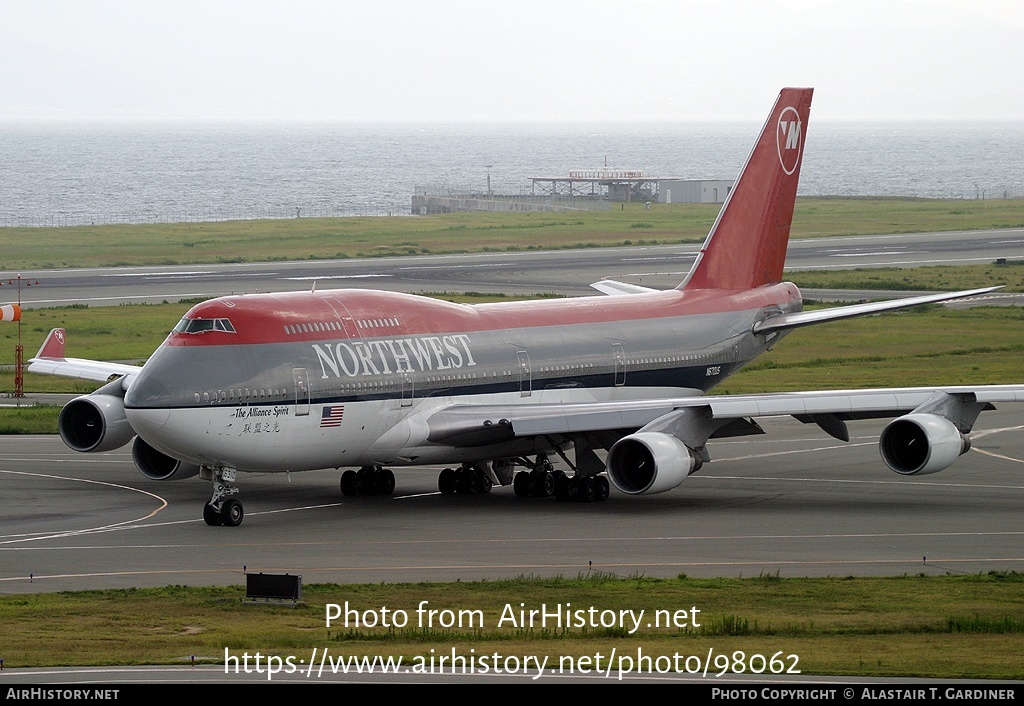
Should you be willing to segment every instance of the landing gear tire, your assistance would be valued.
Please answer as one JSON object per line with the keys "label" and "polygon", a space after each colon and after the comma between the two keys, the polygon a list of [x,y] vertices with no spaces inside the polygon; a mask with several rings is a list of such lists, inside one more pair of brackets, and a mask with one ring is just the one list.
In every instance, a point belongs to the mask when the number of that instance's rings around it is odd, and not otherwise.
{"label": "landing gear tire", "polygon": [[575,479],[571,479],[560,471],[554,478],[554,494],[557,501],[564,502],[570,501],[574,499],[576,490]]}
{"label": "landing gear tire", "polygon": [[475,489],[472,475],[463,468],[454,469],[455,477],[455,486],[457,494],[475,494]]}
{"label": "landing gear tire", "polygon": [[538,481],[538,495],[545,497],[551,497],[554,493],[554,474],[548,471],[543,471]]}
{"label": "landing gear tire", "polygon": [[348,496],[362,495],[363,496],[392,495],[395,488],[395,477],[392,470],[379,467],[362,467],[358,471],[348,470],[343,473],[340,480],[340,488],[343,495]]}
{"label": "landing gear tire", "polygon": [[524,472],[520,472],[515,475],[513,482],[513,489],[516,497],[530,497],[530,477],[528,473]]}
{"label": "landing gear tire", "polygon": [[357,480],[357,473],[351,470],[347,470],[342,475],[340,481],[340,487],[341,493],[345,496],[354,496],[358,494],[359,488]]}
{"label": "landing gear tire", "polygon": [[460,494],[473,495],[489,493],[493,487],[493,483],[488,475],[478,467],[472,466],[465,466],[453,471],[454,475],[456,492]]}
{"label": "landing gear tire", "polygon": [[244,517],[244,510],[242,504],[237,500],[232,498],[225,501],[220,510],[221,522],[224,526],[234,527],[240,525]]}
{"label": "landing gear tire", "polygon": [[607,500],[610,494],[610,485],[608,479],[604,476],[597,476],[595,479],[596,492],[595,501],[602,502]]}
{"label": "landing gear tire", "polygon": [[395,488],[395,474],[389,469],[380,469],[380,490],[382,495],[391,496]]}
{"label": "landing gear tire", "polygon": [[376,468],[363,467],[357,473],[358,488],[360,494],[366,496],[375,496],[379,494],[379,474]]}
{"label": "landing gear tire", "polygon": [[218,526],[222,525],[220,512],[210,504],[204,505],[203,518],[206,524],[210,526]]}
{"label": "landing gear tire", "polygon": [[595,481],[594,477],[585,477],[577,480],[577,500],[588,503],[592,502],[596,499],[597,493]]}
{"label": "landing gear tire", "polygon": [[438,477],[438,488],[441,493],[445,495],[454,495],[456,492],[456,473],[454,469],[448,468],[444,468],[440,473]]}

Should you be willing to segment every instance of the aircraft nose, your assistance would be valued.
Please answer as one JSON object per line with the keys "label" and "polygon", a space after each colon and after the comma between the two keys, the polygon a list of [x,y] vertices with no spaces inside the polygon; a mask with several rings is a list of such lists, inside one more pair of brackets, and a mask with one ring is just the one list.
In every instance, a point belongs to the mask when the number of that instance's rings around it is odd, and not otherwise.
{"label": "aircraft nose", "polygon": [[167,386],[151,368],[144,368],[141,372],[132,378],[125,395],[125,407],[146,409],[157,408],[169,408],[170,392]]}
{"label": "aircraft nose", "polygon": [[134,430],[140,435],[147,439],[152,438],[168,423],[170,412],[167,408],[140,409],[126,408],[125,412],[129,422]]}
{"label": "aircraft nose", "polygon": [[144,369],[140,374],[133,379],[125,395],[125,413],[134,430],[144,437],[160,430],[169,420],[168,388],[161,380]]}

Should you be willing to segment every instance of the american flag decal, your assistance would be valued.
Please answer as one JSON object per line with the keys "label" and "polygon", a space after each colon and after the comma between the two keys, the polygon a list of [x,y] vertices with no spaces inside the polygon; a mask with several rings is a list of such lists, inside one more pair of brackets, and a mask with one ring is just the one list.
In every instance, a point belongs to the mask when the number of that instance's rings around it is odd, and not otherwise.
{"label": "american flag decal", "polygon": [[344,409],[344,405],[337,405],[333,406],[323,406],[320,424],[320,428],[331,427],[339,427],[342,421]]}

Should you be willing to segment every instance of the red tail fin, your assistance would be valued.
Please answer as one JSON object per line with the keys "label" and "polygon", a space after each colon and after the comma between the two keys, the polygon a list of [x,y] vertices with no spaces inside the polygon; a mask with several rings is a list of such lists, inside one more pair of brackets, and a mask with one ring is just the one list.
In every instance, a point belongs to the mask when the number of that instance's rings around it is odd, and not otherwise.
{"label": "red tail fin", "polygon": [[37,353],[36,358],[43,359],[50,359],[63,360],[65,357],[65,329],[61,328],[52,329]]}
{"label": "red tail fin", "polygon": [[680,289],[745,289],[781,282],[789,236],[813,88],[785,88],[781,92],[757,141],[686,279],[679,285]]}

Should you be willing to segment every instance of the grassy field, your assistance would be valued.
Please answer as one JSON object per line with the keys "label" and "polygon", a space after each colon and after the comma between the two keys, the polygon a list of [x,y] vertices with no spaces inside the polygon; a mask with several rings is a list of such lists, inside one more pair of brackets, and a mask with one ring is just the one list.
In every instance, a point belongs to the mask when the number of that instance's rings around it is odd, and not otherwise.
{"label": "grassy field", "polygon": [[952,291],[972,289],[988,286],[1002,286],[1005,292],[1024,292],[1024,262],[1009,261],[1003,264],[991,264],[956,266],[937,266],[910,268],[884,268],[823,271],[809,271],[787,272],[786,276],[802,288],[913,291],[919,290]]}
{"label": "grassy field", "polygon": [[[607,246],[627,244],[694,242],[705,237],[719,210],[718,204],[653,204],[648,211],[642,204],[628,204],[622,209],[565,213],[461,213],[422,217],[367,217],[50,228],[0,228],[7,270],[143,264],[171,264],[363,257],[496,250],[516,250]],[[1024,227],[1024,200],[831,199],[827,198],[800,198],[794,219],[793,237]]]}
{"label": "grassy field", "polygon": [[731,394],[816,389],[903,386],[1024,383],[1024,311],[1016,307],[997,307],[960,310],[934,306],[822,325],[794,332],[773,349],[718,388],[718,392]]}
{"label": "grassy field", "polygon": [[[1021,602],[1024,574],[996,574],[929,577],[784,579],[769,575],[744,579],[675,579],[623,578],[537,579],[439,584],[304,585],[302,607],[244,606],[241,587],[142,589],[0,596],[0,621],[4,625],[3,648],[7,666],[183,664],[190,655],[223,664],[224,650],[309,658],[312,648],[328,648],[332,655],[402,655],[406,660],[457,649],[462,654],[548,655],[555,665],[562,655],[636,655],[639,648],[647,655],[728,655],[727,663],[735,651],[779,657],[805,674],[912,676],[939,678],[1024,679],[1024,607]],[[568,602],[575,609],[645,610],[645,619],[634,633],[615,627],[529,628],[500,619],[507,609],[551,607]],[[386,607],[407,612],[410,623],[403,628],[369,628],[338,622],[326,627],[325,604],[347,602],[361,613]],[[482,618],[461,627],[419,626],[415,608],[424,600],[434,609],[481,611]],[[656,611],[686,611],[686,627],[648,627]]]}

